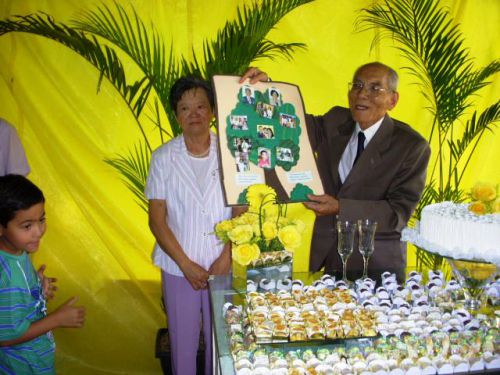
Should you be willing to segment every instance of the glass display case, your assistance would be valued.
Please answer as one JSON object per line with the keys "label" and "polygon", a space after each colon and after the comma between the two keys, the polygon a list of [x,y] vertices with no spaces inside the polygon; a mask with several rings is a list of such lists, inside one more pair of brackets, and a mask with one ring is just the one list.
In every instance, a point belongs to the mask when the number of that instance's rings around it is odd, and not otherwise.
{"label": "glass display case", "polygon": [[[213,358],[214,374],[231,375],[236,374],[231,351],[228,326],[223,315],[223,307],[227,302],[237,305],[244,305],[246,296],[246,293],[240,293],[233,288],[231,275],[212,276],[209,281],[209,287],[212,309],[213,339]],[[309,348],[316,350],[319,348],[326,348],[330,349],[335,348],[342,347],[348,350],[353,347],[362,348],[372,345],[374,338],[358,338],[354,339],[326,340],[299,342],[294,342],[261,344],[258,346],[271,350],[276,349],[280,351],[285,352],[301,349],[303,351]],[[324,274],[319,272],[317,273],[293,273],[293,279],[302,280],[305,285],[310,285],[315,281],[320,279]],[[373,271],[369,276],[379,283],[381,272]],[[404,275],[397,275],[405,280],[413,269],[407,269]],[[360,275],[348,274],[348,280],[356,280]],[[482,373],[490,373],[495,370],[488,370],[483,367]],[[334,275],[339,279],[341,274]]]}
{"label": "glass display case", "polygon": [[[246,294],[240,292],[233,288],[232,275],[223,275],[219,276],[211,276],[209,280],[209,289],[212,309],[213,341],[213,358],[214,374],[231,375],[235,374],[234,366],[229,345],[227,326],[223,316],[223,307],[225,303],[229,302],[236,305],[240,305],[244,304]],[[338,342],[326,341],[318,341],[316,342],[263,344],[264,346],[290,350],[298,347],[313,346],[322,346],[331,347],[340,345]],[[293,272],[293,279],[303,280],[304,284],[309,285],[323,276],[323,272],[310,273],[308,272]],[[343,340],[342,345],[353,345],[356,343],[363,345],[368,339],[357,339],[355,340]],[[353,280],[360,276],[360,273],[348,273],[348,278]],[[380,272],[376,271],[368,276],[379,278]],[[342,276],[341,273],[334,275],[338,278]]]}

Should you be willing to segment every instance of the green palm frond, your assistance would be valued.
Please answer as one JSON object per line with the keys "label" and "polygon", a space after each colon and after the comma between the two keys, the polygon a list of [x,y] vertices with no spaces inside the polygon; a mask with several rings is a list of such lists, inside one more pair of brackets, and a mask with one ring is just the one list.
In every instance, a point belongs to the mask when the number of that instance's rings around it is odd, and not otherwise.
{"label": "green palm frond", "polygon": [[418,203],[413,216],[411,224],[414,224],[414,218],[420,218],[422,209],[433,202],[436,202],[438,198],[438,192],[435,187],[435,181],[430,181],[424,188],[422,195]]}
{"label": "green palm frond", "polygon": [[[160,144],[164,144],[167,140],[175,137],[176,131],[180,132],[180,128],[177,121],[173,122],[169,120],[169,126],[174,123],[174,126],[179,127],[179,131],[177,128],[172,129],[169,131],[166,126],[162,123],[161,116],[161,112],[166,108],[160,105],[158,98],[155,98],[154,105],[149,105],[150,112],[153,115],[147,115],[148,119],[153,123],[155,127],[158,131],[158,133],[160,140]],[[173,110],[172,113],[173,116]]]}
{"label": "green palm frond", "polygon": [[[0,20],[0,36],[12,32],[22,32],[42,36],[51,39],[64,45],[77,53],[84,58],[100,71],[98,88],[103,77],[104,77],[115,87],[137,119],[138,116],[151,89],[151,83],[144,77],[131,84],[127,83],[125,71],[122,63],[120,59],[112,48],[100,44],[96,38],[92,36],[88,36],[83,32],[74,29],[62,23],[55,22],[51,16],[42,13],[24,16],[17,16],[4,20]],[[137,121],[139,128],[142,133],[148,148],[152,149],[140,123]]]}
{"label": "green palm frond", "polygon": [[424,249],[416,247],[416,265],[417,269],[421,271],[430,270],[442,270],[445,279],[449,279],[452,275],[452,271],[450,266],[444,257],[443,257],[438,254],[429,252]]}
{"label": "green palm frond", "polygon": [[[486,130],[493,131],[492,129],[500,120],[500,101],[498,101],[486,109],[477,118],[477,111],[474,112],[471,118],[467,121],[464,132],[459,140],[449,140],[448,144],[453,162],[454,164],[452,173],[453,172],[457,171],[458,164],[469,148],[469,146],[473,145],[473,150],[469,153],[469,157],[466,162],[467,165],[474,150]],[[459,177],[458,182],[459,184],[463,176],[463,172],[467,169],[465,167]]]}
{"label": "green palm frond", "polygon": [[475,71],[473,63],[468,51],[463,44],[464,39],[457,25],[454,25],[452,20],[445,8],[441,7],[439,1],[431,0],[386,0],[380,4],[362,10],[362,14],[357,21],[358,30],[364,30],[376,28],[380,31],[373,43],[384,37],[390,37],[398,43],[396,48],[401,51],[401,55],[409,61],[410,65],[403,67],[417,78],[425,98],[429,101],[430,108],[437,117],[439,126],[446,131],[449,127],[470,105],[469,99],[471,95],[487,84],[485,80],[498,71],[500,62],[496,60],[483,69]]}
{"label": "green palm frond", "polygon": [[150,152],[144,143],[140,143],[134,147],[134,149],[129,151],[127,155],[118,155],[113,158],[105,159],[105,162],[117,170],[122,176],[123,181],[130,191],[135,195],[137,204],[146,212],[148,211],[148,203],[144,195],[145,184],[149,170],[150,158]]}
{"label": "green palm frond", "polygon": [[249,8],[244,4],[242,9],[238,8],[236,20],[227,22],[223,28],[218,32],[216,40],[204,42],[203,59],[193,56],[191,63],[190,59],[183,59],[184,73],[198,75],[205,78],[209,78],[215,74],[242,74],[254,60],[264,58],[274,59],[280,55],[290,59],[297,48],[306,48],[303,43],[275,43],[267,39],[266,36],[286,14],[300,6],[308,3],[313,0],[265,0],[259,3],[254,2]]}
{"label": "green palm frond", "polygon": [[[113,10],[104,4],[96,9],[87,11],[78,19],[72,21],[75,29],[101,37],[122,50],[136,63],[159,98],[173,128],[173,134],[178,135],[181,131],[169,106],[169,92],[172,85],[181,75],[180,69],[171,47],[167,57],[165,46],[157,31],[153,28],[150,36],[145,25],[133,7],[131,17],[122,6],[115,2],[115,9]],[[151,92],[145,90],[137,106],[135,114],[139,116]],[[156,117],[155,122],[160,120]]]}

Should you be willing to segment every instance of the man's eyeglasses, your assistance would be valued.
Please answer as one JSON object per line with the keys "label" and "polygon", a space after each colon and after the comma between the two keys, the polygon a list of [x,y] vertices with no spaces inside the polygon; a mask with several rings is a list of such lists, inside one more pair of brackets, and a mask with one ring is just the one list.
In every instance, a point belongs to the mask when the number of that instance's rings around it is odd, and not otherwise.
{"label": "man's eyeglasses", "polygon": [[387,92],[392,92],[393,90],[382,87],[379,85],[374,83],[366,85],[362,82],[352,82],[348,83],[349,92],[360,92],[365,88],[366,88],[368,95],[374,97],[378,96],[382,93]]}

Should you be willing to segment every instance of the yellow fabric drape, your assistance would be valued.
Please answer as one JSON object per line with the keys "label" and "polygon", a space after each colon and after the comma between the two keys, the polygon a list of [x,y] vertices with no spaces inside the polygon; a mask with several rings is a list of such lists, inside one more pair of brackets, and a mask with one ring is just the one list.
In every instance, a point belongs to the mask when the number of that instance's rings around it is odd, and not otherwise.
{"label": "yellow fabric drape", "polygon": [[[56,364],[59,374],[148,374],[161,373],[159,362],[154,356],[155,335],[158,328],[165,326],[165,318],[161,306],[159,270],[151,265],[150,255],[154,242],[147,225],[147,216],[137,205],[118,174],[102,160],[126,152],[141,138],[130,112],[112,86],[105,81],[97,94],[98,72],[78,55],[57,43],[37,36],[16,33],[0,36],[0,115],[16,127],[24,144],[32,170],[30,177],[45,193],[47,201],[48,232],[33,260],[36,265],[47,264],[47,274],[58,278],[59,289],[57,298],[48,305],[52,309],[74,295],[79,295],[79,303],[87,307],[87,321],[83,330],[59,329],[55,331],[57,347]],[[299,84],[308,113],[319,114],[326,112],[333,104],[346,105],[347,85],[356,66],[378,59],[397,69],[406,64],[388,40],[370,52],[373,32],[355,33],[353,26],[358,10],[374,1],[318,0],[288,14],[268,36],[273,41],[299,41],[307,44],[308,50],[295,53],[293,61],[261,61],[256,63],[274,79]],[[146,1],[118,1],[126,7],[132,3],[146,24],[152,23],[166,43],[173,41],[175,54],[188,53],[193,49],[200,51],[204,38],[211,38],[224,23],[235,16],[237,6],[247,2],[240,0],[222,0],[206,2],[191,0]],[[466,44],[479,67],[499,56],[500,1],[449,1],[442,1],[461,25]],[[39,11],[47,12],[59,21],[67,21],[84,9],[94,9],[98,3],[92,0],[76,1],[0,0],[0,18]],[[425,103],[411,76],[401,70],[400,101],[392,116],[409,123],[427,137],[430,127],[430,116],[424,108]],[[464,187],[470,187],[477,179],[498,182],[500,152],[498,130],[496,135],[488,134],[477,149]],[[483,109],[500,97],[500,80],[495,76],[493,84],[480,92],[474,108]],[[309,231],[302,249],[297,252],[296,264],[299,269],[307,268]],[[312,225],[313,215],[297,204],[290,209]],[[143,115],[142,122],[152,137],[154,147],[158,146],[153,124]],[[125,59],[131,72],[137,72],[132,63]],[[113,6],[113,0],[104,0],[105,5]]]}

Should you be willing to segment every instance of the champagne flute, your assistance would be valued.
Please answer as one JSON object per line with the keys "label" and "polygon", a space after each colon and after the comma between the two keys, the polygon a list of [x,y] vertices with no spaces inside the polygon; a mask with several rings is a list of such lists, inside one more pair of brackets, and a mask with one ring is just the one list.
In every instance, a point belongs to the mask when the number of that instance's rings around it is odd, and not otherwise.
{"label": "champagne flute", "polygon": [[363,258],[364,264],[363,274],[362,278],[365,279],[367,276],[368,262],[370,257],[374,251],[374,238],[377,226],[377,222],[369,219],[362,220],[358,220],[358,227],[359,239],[358,248]]}
{"label": "champagne flute", "polygon": [[337,249],[342,261],[343,269],[343,278],[344,282],[348,283],[346,275],[346,269],[347,261],[349,257],[353,251],[354,239],[356,228],[356,223],[351,221],[337,221],[338,244]]}

